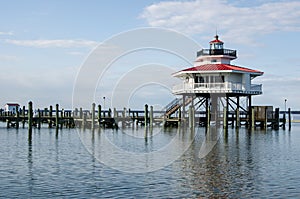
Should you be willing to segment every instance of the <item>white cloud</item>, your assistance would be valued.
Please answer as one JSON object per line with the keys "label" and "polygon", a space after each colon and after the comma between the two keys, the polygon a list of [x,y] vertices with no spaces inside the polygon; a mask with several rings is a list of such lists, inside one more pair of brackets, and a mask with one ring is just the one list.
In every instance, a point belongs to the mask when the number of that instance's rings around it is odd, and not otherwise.
{"label": "white cloud", "polygon": [[8,32],[1,32],[0,30],[0,35],[7,35],[12,36],[13,34],[13,32],[12,31]]}
{"label": "white cloud", "polygon": [[222,38],[229,39],[237,43],[253,43],[255,36],[266,34],[278,31],[300,31],[300,1],[274,2],[263,3],[257,6],[245,7],[239,7],[228,2],[228,0],[196,0],[187,2],[173,1],[162,2],[151,5],[145,8],[141,16],[142,18],[146,19],[150,26],[170,28],[189,34],[209,33],[210,34],[218,28],[222,33]]}
{"label": "white cloud", "polygon": [[8,39],[7,38],[6,43],[17,45],[20,46],[24,46],[42,48],[48,48],[52,47],[61,48],[68,48],[81,47],[85,47],[92,48],[99,44],[97,43],[99,42],[88,40],[59,40],[61,39],[53,40],[14,40]]}

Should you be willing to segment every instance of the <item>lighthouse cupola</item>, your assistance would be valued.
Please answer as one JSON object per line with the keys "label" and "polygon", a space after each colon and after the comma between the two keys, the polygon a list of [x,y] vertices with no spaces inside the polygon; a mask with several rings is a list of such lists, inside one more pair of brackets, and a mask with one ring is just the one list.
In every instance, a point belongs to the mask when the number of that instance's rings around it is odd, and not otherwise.
{"label": "lighthouse cupola", "polygon": [[217,34],[215,37],[215,40],[210,41],[210,50],[216,50],[214,49],[222,50],[223,48],[224,41],[223,43],[220,39],[219,41],[219,37]]}
{"label": "lighthouse cupola", "polygon": [[218,35],[215,35],[215,39],[209,42],[210,48],[208,49],[203,49],[197,52],[197,56],[195,64],[195,66],[201,64],[230,64],[231,60],[233,60],[237,58],[237,55],[236,50],[226,49],[224,47],[224,42],[220,40]]}

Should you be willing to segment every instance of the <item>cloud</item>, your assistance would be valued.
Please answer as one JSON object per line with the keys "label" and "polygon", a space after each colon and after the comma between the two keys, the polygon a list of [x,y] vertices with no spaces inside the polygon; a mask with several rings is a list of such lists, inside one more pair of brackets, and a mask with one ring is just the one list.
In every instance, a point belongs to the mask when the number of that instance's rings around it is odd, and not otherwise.
{"label": "cloud", "polygon": [[143,18],[147,21],[150,26],[169,28],[174,29],[187,34],[210,34],[218,28],[222,33],[222,38],[229,39],[236,43],[243,43],[250,44],[254,42],[254,38],[258,35],[263,35],[278,31],[300,31],[300,1],[274,2],[263,3],[259,5],[248,7],[240,7],[235,4],[231,4],[226,0],[196,0],[194,1],[181,2],[179,1],[169,1],[153,4],[145,8],[141,16]]}
{"label": "cloud", "polygon": [[97,43],[99,42],[88,40],[59,40],[61,39],[53,40],[14,40],[8,39],[4,42],[11,44],[21,46],[33,47],[40,48],[68,48],[81,47],[85,47],[92,48],[99,44]]}
{"label": "cloud", "polygon": [[9,35],[10,36],[14,35],[12,31],[8,32],[1,32],[0,30],[0,35]]}

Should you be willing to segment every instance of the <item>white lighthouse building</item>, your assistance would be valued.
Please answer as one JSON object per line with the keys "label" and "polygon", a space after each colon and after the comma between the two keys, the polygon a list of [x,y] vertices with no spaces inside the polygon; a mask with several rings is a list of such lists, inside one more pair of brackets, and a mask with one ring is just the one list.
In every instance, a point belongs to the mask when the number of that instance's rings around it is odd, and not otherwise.
{"label": "white lighthouse building", "polygon": [[[210,41],[210,49],[203,49],[197,52],[197,57],[194,63],[194,66],[174,73],[173,76],[181,79],[183,81],[179,84],[174,86],[172,92],[177,95],[181,95],[183,100],[180,106],[185,112],[185,106],[190,103],[194,106],[194,100],[198,99],[205,107],[207,111],[209,107],[210,112],[218,112],[221,103],[228,111],[233,111],[240,110],[246,112],[250,117],[251,99],[251,95],[258,95],[262,94],[262,84],[253,84],[252,80],[257,77],[263,75],[263,72],[256,70],[231,64],[231,61],[237,58],[237,54],[236,50],[226,49],[224,47],[224,43],[219,38],[217,34],[214,40]],[[246,107],[240,106],[240,97],[246,98],[247,103]]]}

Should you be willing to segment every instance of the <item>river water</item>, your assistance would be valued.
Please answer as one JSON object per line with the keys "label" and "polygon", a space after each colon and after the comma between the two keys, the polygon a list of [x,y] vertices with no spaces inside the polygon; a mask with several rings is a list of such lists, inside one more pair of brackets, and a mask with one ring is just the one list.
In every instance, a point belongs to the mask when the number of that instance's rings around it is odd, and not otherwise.
{"label": "river water", "polygon": [[[39,130],[33,129],[32,140],[28,140],[28,129],[8,129],[0,126],[0,182],[0,198],[221,198],[300,198],[300,125],[293,125],[291,131],[285,130],[249,131],[243,128],[239,129],[229,129],[227,133],[218,130],[214,136],[203,128],[196,129],[195,131],[176,129],[145,129],[141,127],[115,130],[110,129],[93,131],[89,130],[65,129],[59,130],[43,128]],[[111,145],[118,146],[110,149]]]}

